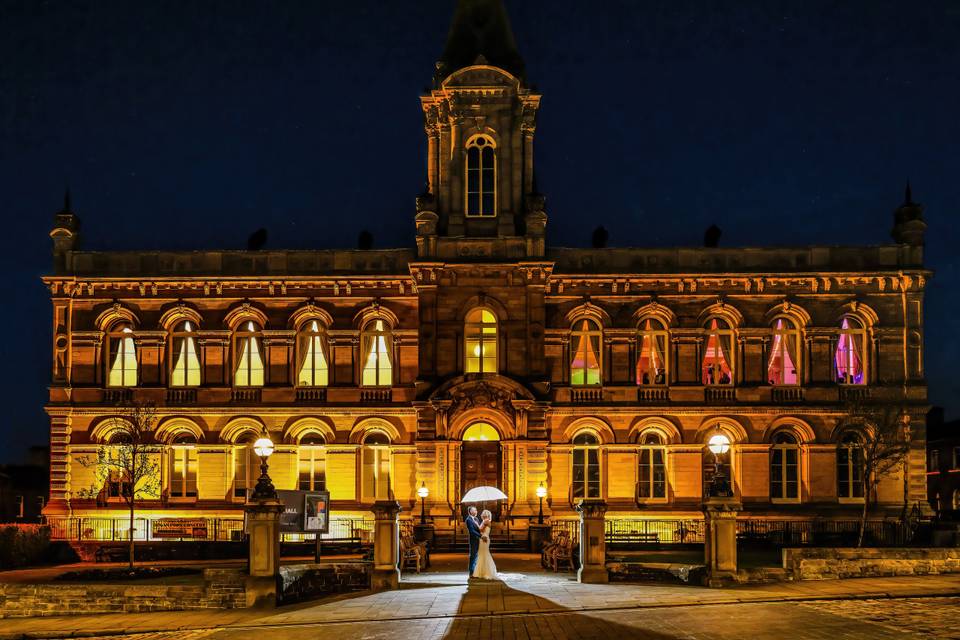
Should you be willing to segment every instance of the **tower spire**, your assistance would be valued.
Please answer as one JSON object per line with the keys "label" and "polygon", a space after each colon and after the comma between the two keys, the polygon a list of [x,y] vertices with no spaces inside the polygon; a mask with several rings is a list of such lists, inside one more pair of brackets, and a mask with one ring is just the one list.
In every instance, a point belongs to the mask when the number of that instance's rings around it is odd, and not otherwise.
{"label": "tower spire", "polygon": [[443,54],[437,64],[437,82],[441,81],[456,70],[476,64],[487,64],[501,68],[520,79],[524,77],[524,62],[516,48],[507,13],[501,0],[458,0]]}
{"label": "tower spire", "polygon": [[909,179],[905,185],[904,202],[894,211],[894,225],[891,235],[897,243],[911,245],[923,245],[925,232],[927,225],[924,219],[924,205],[913,202],[911,185]]}

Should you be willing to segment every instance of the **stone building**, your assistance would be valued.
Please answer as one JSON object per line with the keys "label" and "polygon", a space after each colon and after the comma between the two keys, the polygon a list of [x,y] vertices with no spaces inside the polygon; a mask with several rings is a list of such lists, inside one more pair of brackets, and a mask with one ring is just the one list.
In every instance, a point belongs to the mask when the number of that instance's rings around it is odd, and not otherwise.
{"label": "stone building", "polygon": [[[546,487],[545,513],[555,520],[575,517],[574,505],[584,497],[603,497],[610,518],[699,518],[705,488],[719,469],[749,518],[857,517],[860,507],[858,433],[844,419],[845,402],[897,403],[909,416],[913,446],[905,467],[879,484],[877,514],[926,501],[924,417],[928,407],[923,360],[923,295],[930,273],[923,265],[924,210],[908,196],[894,214],[893,243],[881,246],[812,246],[765,248],[562,248],[546,246],[547,206],[536,187],[534,150],[540,97],[528,83],[503,8],[497,0],[461,0],[430,92],[421,97],[427,145],[428,190],[415,201],[415,247],[386,250],[91,252],[78,248],[79,218],[67,207],[54,218],[54,273],[43,278],[52,300],[51,487],[47,516],[124,515],[118,488],[105,481],[95,499],[81,497],[97,480],[81,459],[110,444],[119,404],[141,400],[158,405],[162,495],[144,502],[144,516],[237,518],[257,475],[250,443],[265,428],[278,445],[269,469],[278,488],[330,489],[336,517],[365,517],[373,500],[396,497],[409,517],[422,485],[430,489],[425,508],[441,530],[459,519],[458,499],[471,485],[497,485],[510,497],[499,509],[500,519],[521,530],[538,511],[537,487]],[[729,442],[729,451],[717,457],[704,447],[712,437]]]}

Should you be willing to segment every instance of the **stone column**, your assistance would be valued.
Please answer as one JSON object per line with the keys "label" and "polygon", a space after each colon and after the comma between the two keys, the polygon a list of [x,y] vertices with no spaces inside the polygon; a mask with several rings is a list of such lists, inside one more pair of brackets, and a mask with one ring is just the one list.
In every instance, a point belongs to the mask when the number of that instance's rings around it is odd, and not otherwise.
{"label": "stone column", "polygon": [[400,503],[395,500],[383,500],[375,502],[372,509],[375,516],[374,545],[374,563],[373,574],[371,583],[374,590],[387,589],[397,589],[399,585],[399,513],[401,509]]}
{"label": "stone column", "polygon": [[705,526],[705,540],[704,551],[708,586],[714,587],[727,585],[737,579],[738,566],[737,561],[737,541],[736,536],[737,514],[742,506],[733,498],[725,498],[709,497],[704,504]]}
{"label": "stone column", "polygon": [[280,515],[285,507],[277,500],[264,501],[248,502],[245,507],[249,537],[248,548],[248,567],[247,602],[248,606],[261,605],[272,606],[276,601],[277,579],[280,567]]}
{"label": "stone column", "polygon": [[577,504],[576,509],[580,514],[580,566],[577,577],[580,583],[608,583],[608,573],[606,568],[605,541],[605,531],[604,522],[607,505],[602,499],[586,499]]}

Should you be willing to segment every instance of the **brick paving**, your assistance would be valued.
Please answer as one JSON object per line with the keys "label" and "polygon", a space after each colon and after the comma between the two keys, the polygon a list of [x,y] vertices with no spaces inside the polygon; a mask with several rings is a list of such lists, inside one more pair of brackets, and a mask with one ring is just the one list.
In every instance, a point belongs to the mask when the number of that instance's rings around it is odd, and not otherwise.
{"label": "brick paving", "polygon": [[[358,638],[398,638],[404,640],[443,638],[510,638],[538,640],[561,638],[652,638],[783,638],[811,639],[944,637],[960,639],[960,575],[768,584],[724,589],[708,589],[696,586],[649,584],[580,585],[570,575],[539,572],[535,558],[520,556],[502,561],[503,582],[467,581],[461,557],[436,557],[435,572],[406,576],[399,591],[350,594],[331,599],[270,610],[168,612],[2,620],[0,637],[124,636],[143,640],[253,638],[261,640],[331,636],[339,640]],[[917,597],[937,594],[951,597]]]}

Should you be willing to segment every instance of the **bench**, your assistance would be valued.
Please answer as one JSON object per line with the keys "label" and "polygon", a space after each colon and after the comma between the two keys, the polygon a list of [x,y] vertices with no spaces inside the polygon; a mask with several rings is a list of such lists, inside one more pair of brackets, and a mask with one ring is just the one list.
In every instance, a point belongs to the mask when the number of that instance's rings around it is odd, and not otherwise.
{"label": "bench", "polygon": [[400,538],[400,564],[401,571],[411,566],[419,573],[423,570],[429,567],[429,554],[427,542],[416,542],[411,534],[402,534]]}
{"label": "bench", "polygon": [[100,546],[95,553],[95,558],[96,562],[114,562],[129,561],[129,550],[127,547],[109,546]]}
{"label": "bench", "polygon": [[552,570],[557,573],[561,564],[566,563],[571,571],[575,570],[573,558],[574,545],[572,540],[567,532],[561,530],[553,542],[545,546],[542,552],[541,559],[543,566]]}

